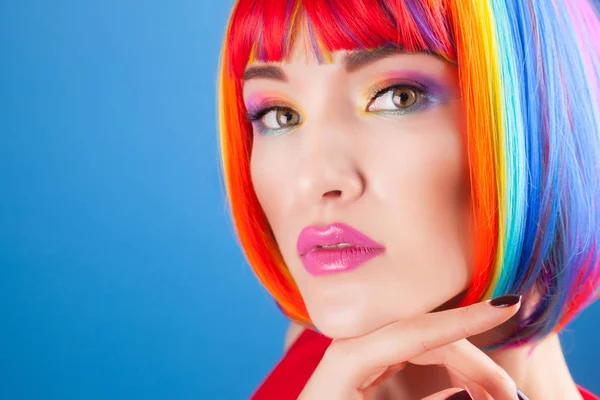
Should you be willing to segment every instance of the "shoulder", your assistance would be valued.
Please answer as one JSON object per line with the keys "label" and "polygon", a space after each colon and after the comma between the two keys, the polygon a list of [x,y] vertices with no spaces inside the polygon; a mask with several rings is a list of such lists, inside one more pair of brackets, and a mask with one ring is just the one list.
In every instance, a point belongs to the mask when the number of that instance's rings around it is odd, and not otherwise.
{"label": "shoulder", "polygon": [[305,328],[295,322],[291,322],[286,332],[284,340],[284,351],[287,352],[292,345],[293,345],[303,332]]}
{"label": "shoulder", "polygon": [[252,400],[289,399],[294,399],[298,397],[319,363],[331,341],[332,340],[311,329],[291,322],[285,336],[285,354],[251,397]]}

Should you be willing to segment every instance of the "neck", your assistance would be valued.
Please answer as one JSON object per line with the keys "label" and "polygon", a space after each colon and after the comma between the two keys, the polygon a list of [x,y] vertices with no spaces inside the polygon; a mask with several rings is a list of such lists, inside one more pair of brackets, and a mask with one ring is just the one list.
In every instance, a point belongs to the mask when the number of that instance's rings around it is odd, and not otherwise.
{"label": "neck", "polygon": [[488,353],[489,356],[511,376],[519,388],[532,399],[547,399],[551,400],[566,399],[582,399],[568,369],[558,336],[553,334],[543,339],[536,347],[524,346],[507,350],[501,350]]}
{"label": "neck", "polygon": [[[569,399],[578,400],[582,399],[567,367],[558,336],[555,334],[545,337],[536,347],[528,346],[504,350],[498,350],[486,353],[491,358],[511,376],[517,385],[530,399],[558,400]],[[376,394],[375,399],[422,398],[441,390],[451,387],[456,387],[457,381],[453,379],[445,368],[438,366],[422,366],[409,364],[406,368],[388,380]],[[476,346],[479,338],[475,337],[472,341]],[[473,392],[477,399],[477,392]]]}

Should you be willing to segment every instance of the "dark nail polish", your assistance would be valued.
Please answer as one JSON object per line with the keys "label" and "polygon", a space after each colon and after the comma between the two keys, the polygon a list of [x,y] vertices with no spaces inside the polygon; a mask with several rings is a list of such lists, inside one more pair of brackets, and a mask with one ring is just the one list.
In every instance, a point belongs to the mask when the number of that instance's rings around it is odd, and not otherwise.
{"label": "dark nail polish", "polygon": [[452,395],[445,400],[473,400],[473,399],[469,393],[465,390],[463,390]]}
{"label": "dark nail polish", "polygon": [[517,389],[518,398],[521,400],[529,400],[528,396],[527,396],[519,389]]}
{"label": "dark nail polish", "polygon": [[490,303],[492,306],[501,308],[506,307],[508,307],[516,304],[521,300],[521,296],[517,295],[504,295],[491,300]]}

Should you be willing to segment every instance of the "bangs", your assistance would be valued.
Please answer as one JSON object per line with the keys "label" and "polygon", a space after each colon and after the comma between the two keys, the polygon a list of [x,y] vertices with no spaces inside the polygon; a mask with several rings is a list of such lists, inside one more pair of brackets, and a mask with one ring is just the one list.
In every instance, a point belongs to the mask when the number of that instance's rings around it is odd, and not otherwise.
{"label": "bangs", "polygon": [[343,50],[361,50],[387,47],[409,52],[424,52],[436,54],[452,62],[456,62],[456,51],[444,2],[437,0],[404,0],[400,1],[364,0],[331,1],[327,0],[292,0],[282,1],[259,0],[251,2],[240,2],[232,15],[230,37],[230,72],[235,78],[240,79],[247,64],[255,60],[265,62],[277,62],[289,59],[295,38],[302,34],[309,40],[309,46],[306,50],[314,55],[320,63],[331,59],[331,52]]}

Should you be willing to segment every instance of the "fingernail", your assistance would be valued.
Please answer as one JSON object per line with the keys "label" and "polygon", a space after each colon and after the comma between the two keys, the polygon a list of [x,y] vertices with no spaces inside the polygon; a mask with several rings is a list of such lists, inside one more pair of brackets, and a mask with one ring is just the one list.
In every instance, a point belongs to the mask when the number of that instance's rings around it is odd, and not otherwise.
{"label": "fingernail", "polygon": [[529,400],[528,396],[527,396],[519,389],[517,389],[517,392],[519,400]]}
{"label": "fingernail", "polygon": [[512,295],[506,295],[498,297],[494,299],[490,300],[490,304],[495,307],[502,308],[511,306],[516,304],[521,300],[521,296],[519,295],[514,295],[510,294]]}
{"label": "fingernail", "polygon": [[463,390],[452,395],[445,400],[473,400],[473,399],[469,393],[468,394],[467,390]]}

